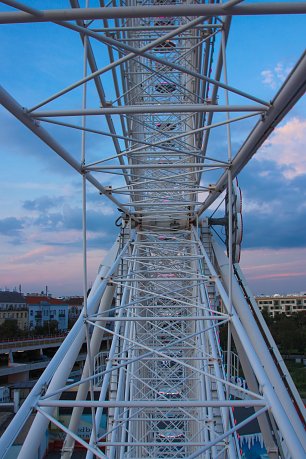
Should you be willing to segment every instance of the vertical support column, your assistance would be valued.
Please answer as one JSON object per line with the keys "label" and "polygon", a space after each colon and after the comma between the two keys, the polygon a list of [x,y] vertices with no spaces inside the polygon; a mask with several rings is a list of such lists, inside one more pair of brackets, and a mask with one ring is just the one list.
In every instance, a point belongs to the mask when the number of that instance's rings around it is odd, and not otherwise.
{"label": "vertical support column", "polygon": [[[84,309],[85,331],[87,350],[87,360],[89,375],[93,375],[93,356],[91,350],[91,342],[89,328],[87,321],[88,316],[87,305],[87,294],[88,290],[87,273],[87,213],[86,215],[87,205],[86,187],[87,185],[86,174],[84,171],[82,178],[82,225],[83,229],[82,233],[83,239],[83,287]],[[84,168],[86,161],[86,116],[84,115],[82,119],[81,150],[81,164]],[[83,66],[83,77],[86,78],[87,74],[88,48],[88,38],[85,34],[84,39]],[[83,85],[83,90],[82,107],[84,111],[86,109],[87,93],[87,85],[86,81]],[[97,438],[96,427],[94,422],[95,414],[95,408],[91,407],[92,421],[92,433],[95,439]],[[90,400],[94,401],[93,379],[90,379],[89,384]],[[86,0],[86,8],[88,8],[89,0]]]}
{"label": "vertical support column", "polygon": [[10,365],[14,363],[13,352],[10,348],[8,355],[8,366],[12,366]]}
{"label": "vertical support column", "polygon": [[[228,123],[226,124],[227,136],[228,158],[227,182],[228,196],[228,219],[227,223],[228,227],[228,256],[229,262],[228,266],[230,279],[232,278],[233,254],[233,197],[232,175],[231,168],[232,157],[231,138],[230,115],[228,111],[226,115]],[[226,366],[227,374],[227,381],[230,382],[231,378],[231,343],[232,339],[231,330],[231,321],[228,322],[227,337],[227,362]],[[225,31],[222,29],[221,49],[222,53],[224,80],[225,84],[228,85],[226,51],[226,40]],[[229,282],[228,291],[230,309],[229,314],[232,315],[232,282]],[[229,424],[229,418],[230,414],[228,409],[226,413],[226,430],[228,430]],[[229,106],[229,101],[228,90],[225,88],[225,98],[226,106]],[[229,386],[227,386],[226,391],[227,391],[226,395],[229,399]]]}
{"label": "vertical support column", "polygon": [[18,389],[14,389],[13,395],[14,405],[14,413],[16,414],[19,408],[20,404],[20,390]]}

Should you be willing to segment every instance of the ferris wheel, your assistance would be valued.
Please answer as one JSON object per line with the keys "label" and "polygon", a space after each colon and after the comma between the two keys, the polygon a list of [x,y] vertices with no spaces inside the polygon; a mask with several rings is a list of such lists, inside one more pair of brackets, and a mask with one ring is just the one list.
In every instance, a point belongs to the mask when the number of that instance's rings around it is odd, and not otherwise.
{"label": "ferris wheel", "polygon": [[[257,419],[268,457],[297,459],[305,457],[305,410],[302,402],[239,267],[242,237],[242,197],[237,177],[269,135],[304,94],[306,85],[306,55],[301,56],[271,102],[229,83],[227,47],[233,17],[278,14],[306,14],[306,4],[296,2],[249,3],[239,0],[200,2],[185,0],[85,1],[72,0],[36,10],[36,2],[21,3],[9,0],[1,2],[14,9],[0,11],[0,24],[52,27],[80,41],[80,47],[73,57],[78,57],[83,76],[67,75],[67,84],[51,94],[38,97],[26,108],[5,89],[0,89],[0,103],[81,176],[83,219],[84,310],[0,440],[0,458],[6,458],[13,450],[19,459],[32,459],[39,456],[49,424],[62,433],[63,442],[59,458],[72,458],[78,444],[86,449],[86,458],[128,459],[155,458],[242,458],[239,431]],[[119,234],[107,256],[103,259],[88,297],[87,266],[87,245],[88,233],[86,213],[89,185],[119,210]],[[69,378],[84,342],[87,354],[82,374],[72,382]],[[234,150],[231,129],[246,122],[250,129],[245,139]],[[14,440],[34,412],[35,416],[21,448],[14,450]],[[80,137],[79,157],[66,146],[74,132]],[[90,426],[88,439],[79,430],[85,412]],[[224,229],[224,245],[215,234],[220,224]],[[238,368],[247,384],[241,385],[238,380]],[[110,344],[106,354],[103,346],[106,336]],[[242,413],[240,421],[235,418],[235,409]],[[221,129],[225,140],[218,142]],[[65,419],[58,414],[65,409]],[[226,334],[225,344],[219,337]]]}

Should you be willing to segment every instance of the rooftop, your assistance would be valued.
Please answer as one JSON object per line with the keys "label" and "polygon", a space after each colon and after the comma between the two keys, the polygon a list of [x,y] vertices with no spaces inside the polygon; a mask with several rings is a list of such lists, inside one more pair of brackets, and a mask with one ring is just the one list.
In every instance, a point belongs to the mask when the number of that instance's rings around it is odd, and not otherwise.
{"label": "rooftop", "polygon": [[28,304],[37,304],[46,303],[60,305],[67,304],[67,301],[60,299],[54,298],[49,296],[41,295],[31,295],[27,294],[25,298],[25,302]]}
{"label": "rooftop", "polygon": [[269,298],[273,299],[286,298],[306,298],[306,292],[302,292],[298,293],[282,294],[278,294],[266,295],[264,294],[256,295],[255,298]]}
{"label": "rooftop", "polygon": [[0,291],[0,303],[25,303],[26,301],[24,296],[20,293],[16,291]]}

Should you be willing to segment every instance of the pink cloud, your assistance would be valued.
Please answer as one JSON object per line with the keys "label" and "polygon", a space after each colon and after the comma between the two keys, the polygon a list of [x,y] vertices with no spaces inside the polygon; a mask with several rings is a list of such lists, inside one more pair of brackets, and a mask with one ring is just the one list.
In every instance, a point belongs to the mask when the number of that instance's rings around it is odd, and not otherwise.
{"label": "pink cloud", "polygon": [[36,261],[41,260],[45,257],[45,255],[52,253],[53,249],[52,247],[46,246],[42,246],[29,251],[21,255],[12,258],[12,263],[27,263]]}
{"label": "pink cloud", "polygon": [[[66,230],[58,231],[54,232],[41,230],[33,231],[28,235],[28,241],[35,244],[39,241],[52,244],[60,243],[62,244],[77,243],[82,241],[82,234],[80,230]],[[89,240],[89,235],[88,238]]]}
{"label": "pink cloud", "polygon": [[273,133],[263,146],[255,157],[258,160],[268,160],[273,161],[277,164],[284,167],[283,176],[289,180],[306,173],[306,155],[304,154],[306,146],[306,121],[295,116],[282,126],[275,129]]}
{"label": "pink cloud", "polygon": [[[24,292],[35,292],[43,290],[47,284],[51,293],[55,295],[82,294],[82,280],[83,266],[82,251],[71,252],[69,248],[49,246],[42,247],[33,249],[14,257],[10,257],[7,253],[5,262],[0,267],[0,275],[1,283],[0,287],[7,287],[11,289],[21,284]],[[96,277],[99,266],[107,252],[106,250],[96,250],[88,251],[88,285],[90,286]]]}
{"label": "pink cloud", "polygon": [[306,276],[306,272],[288,272],[284,273],[271,273],[269,274],[265,273],[249,277],[254,280],[265,279],[287,278],[294,277],[302,277]]}
{"label": "pink cloud", "polygon": [[306,248],[300,248],[270,249],[254,249],[242,251],[241,268],[253,291],[258,293],[264,291],[268,293],[284,293],[306,291]]}

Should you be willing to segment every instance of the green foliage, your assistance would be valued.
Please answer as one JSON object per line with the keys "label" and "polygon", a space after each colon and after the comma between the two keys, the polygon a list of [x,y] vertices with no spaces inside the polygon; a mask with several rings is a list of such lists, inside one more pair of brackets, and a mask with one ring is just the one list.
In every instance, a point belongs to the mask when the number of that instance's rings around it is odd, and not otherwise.
{"label": "green foliage", "polygon": [[289,354],[306,354],[306,312],[299,312],[289,317],[284,314],[277,314],[274,318],[270,317],[264,316],[271,333],[282,354],[284,355]]}
{"label": "green foliage", "polygon": [[297,363],[294,361],[290,360],[286,360],[285,363],[294,382],[299,392],[301,397],[304,399],[306,398],[306,366],[302,363]]}
{"label": "green foliage", "polygon": [[52,321],[49,321],[42,326],[37,326],[34,331],[34,334],[37,336],[55,334],[58,332],[58,322],[54,320],[50,320]]}
{"label": "green foliage", "polygon": [[0,335],[1,339],[8,339],[15,338],[13,339],[19,338],[24,336],[26,334],[21,330],[19,329],[18,325],[17,320],[13,319],[6,319],[4,323],[0,325]]}
{"label": "green foliage", "polygon": [[33,330],[26,330],[24,331],[19,328],[17,320],[13,319],[6,319],[4,323],[0,325],[0,340],[19,339],[36,336],[42,336],[53,335],[58,333],[58,323],[56,320],[52,320],[42,326],[38,326]]}

